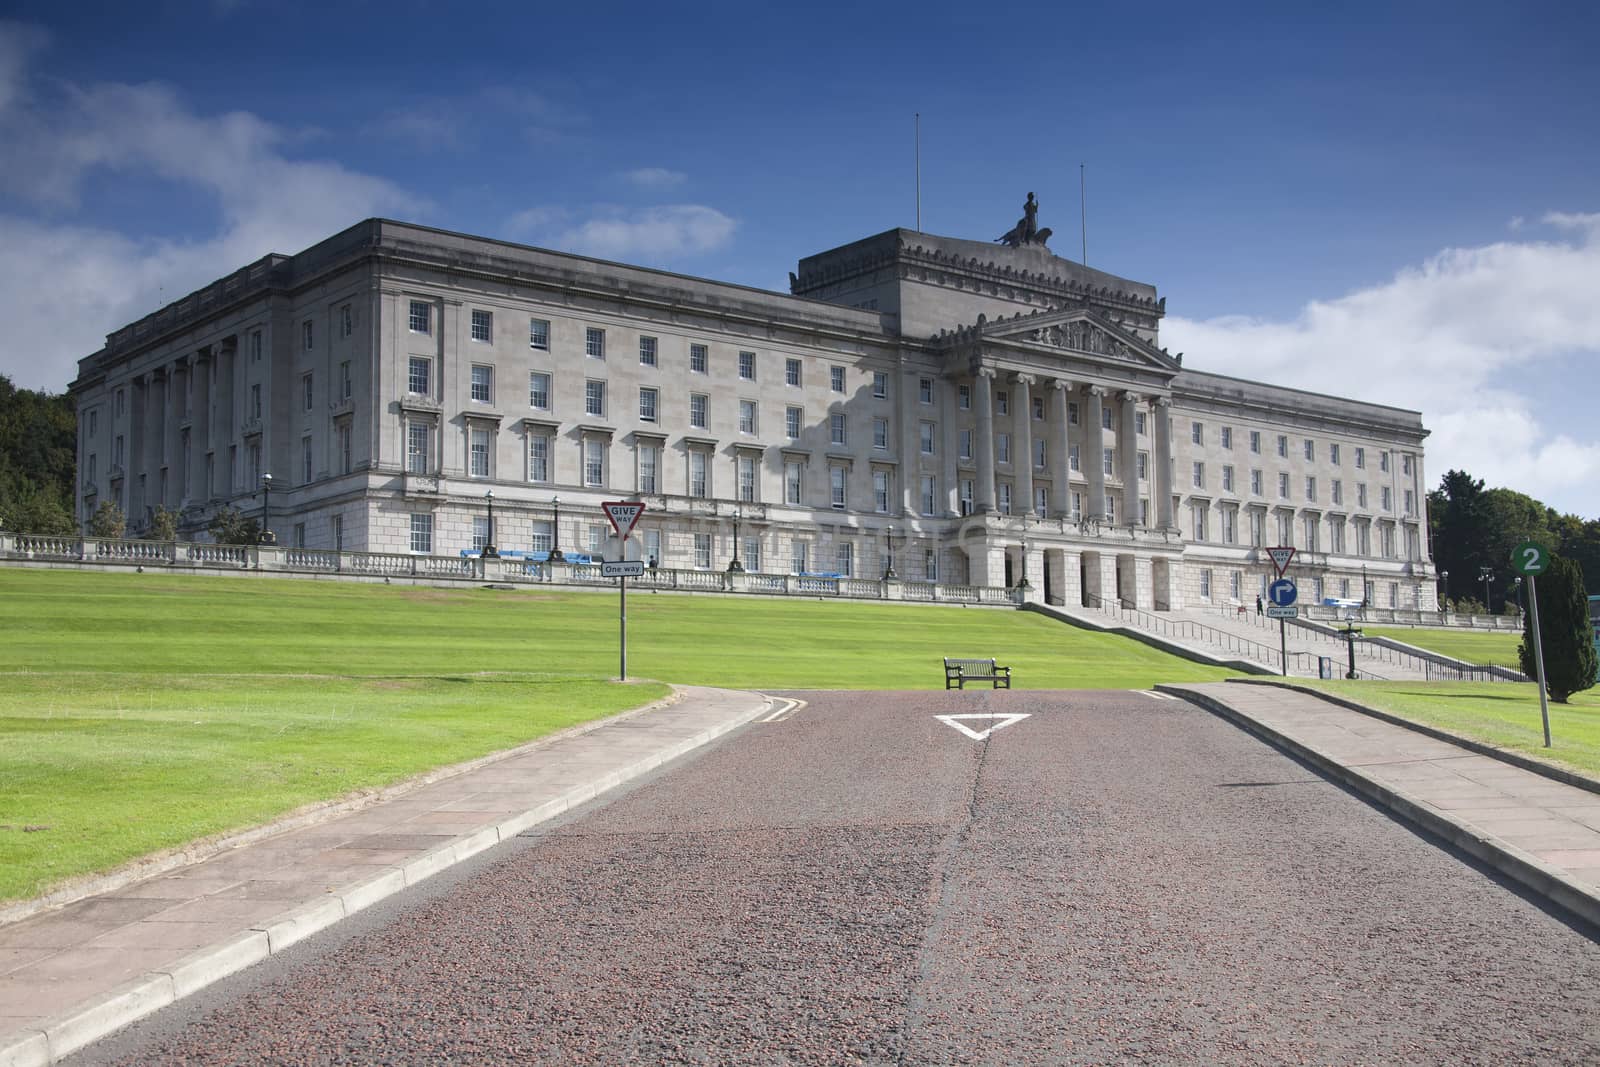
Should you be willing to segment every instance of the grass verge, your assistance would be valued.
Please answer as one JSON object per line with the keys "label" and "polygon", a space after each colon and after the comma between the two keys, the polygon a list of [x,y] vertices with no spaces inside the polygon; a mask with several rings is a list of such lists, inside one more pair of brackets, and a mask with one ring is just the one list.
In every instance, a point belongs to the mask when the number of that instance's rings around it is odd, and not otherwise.
{"label": "grass verge", "polygon": [[1479,665],[1493,664],[1518,669],[1518,648],[1522,634],[1511,632],[1474,632],[1440,629],[1372,627],[1365,626],[1364,633],[1371,636],[1381,636]]}
{"label": "grass verge", "polygon": [[1297,680],[1295,684],[1333,694],[1418,722],[1503,749],[1511,750],[1600,780],[1600,694],[1593,689],[1573,696],[1568,704],[1549,704],[1552,748],[1544,748],[1538,689],[1530,683],[1384,682]]}

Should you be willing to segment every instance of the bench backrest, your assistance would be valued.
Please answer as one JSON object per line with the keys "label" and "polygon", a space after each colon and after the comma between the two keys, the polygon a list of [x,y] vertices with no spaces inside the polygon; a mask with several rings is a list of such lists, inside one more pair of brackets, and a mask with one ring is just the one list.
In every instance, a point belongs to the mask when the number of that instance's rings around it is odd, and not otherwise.
{"label": "bench backrest", "polygon": [[993,659],[956,658],[945,657],[944,662],[946,670],[983,670],[993,674],[997,662]]}

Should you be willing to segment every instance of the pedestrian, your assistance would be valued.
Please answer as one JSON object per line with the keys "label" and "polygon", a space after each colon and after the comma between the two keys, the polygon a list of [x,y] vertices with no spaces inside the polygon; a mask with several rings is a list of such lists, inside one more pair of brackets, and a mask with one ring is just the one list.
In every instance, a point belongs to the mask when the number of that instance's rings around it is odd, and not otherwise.
{"label": "pedestrian", "polygon": [[1256,612],[1257,616],[1261,616],[1263,613],[1263,603],[1261,595],[1257,593],[1255,600]]}

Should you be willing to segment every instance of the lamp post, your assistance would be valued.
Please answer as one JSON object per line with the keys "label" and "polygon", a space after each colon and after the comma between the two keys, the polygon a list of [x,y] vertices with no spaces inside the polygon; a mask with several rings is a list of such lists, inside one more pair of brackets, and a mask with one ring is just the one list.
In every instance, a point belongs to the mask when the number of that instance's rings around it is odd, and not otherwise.
{"label": "lamp post", "polygon": [[1479,579],[1483,582],[1485,589],[1485,596],[1484,605],[1486,613],[1492,615],[1493,613],[1491,600],[1490,585],[1494,577],[1494,571],[1488,566],[1481,566],[1480,569]]}
{"label": "lamp post", "polygon": [[893,528],[891,524],[886,530],[888,555],[886,567],[882,577],[884,581],[896,580],[897,576],[894,567],[893,544]]}
{"label": "lamp post", "polygon": [[1449,611],[1449,591],[1448,593],[1449,574],[1449,570],[1441,570],[1440,575],[1443,585],[1443,606],[1441,611],[1447,614]]}
{"label": "lamp post", "polygon": [[1362,598],[1361,607],[1363,620],[1364,614],[1369,606],[1369,586],[1367,570],[1367,565],[1363,563],[1362,568]]}
{"label": "lamp post", "polygon": [[739,559],[739,525],[741,514],[739,507],[735,507],[732,513],[733,527],[733,535],[732,558],[727,568],[727,573],[742,573],[744,568]]}
{"label": "lamp post", "polygon": [[558,545],[559,517],[559,495],[552,498],[553,517],[551,529],[551,546],[546,559],[551,563],[564,563],[564,557]]}
{"label": "lamp post", "polygon": [[270,529],[269,518],[270,490],[273,476],[269,473],[262,473],[263,500],[262,527],[259,537],[259,543],[266,545],[275,544],[275,537]]}
{"label": "lamp post", "polygon": [[1514,578],[1515,591],[1518,609],[1518,617],[1521,618],[1523,613],[1523,604],[1521,594],[1521,590],[1523,583],[1523,577],[1519,575]]}
{"label": "lamp post", "polygon": [[494,496],[492,489],[485,492],[488,514],[488,521],[487,540],[481,551],[481,558],[488,559],[500,558],[495,545],[495,532],[493,506]]}
{"label": "lamp post", "polygon": [[1025,513],[1022,520],[1022,528],[1020,562],[1020,578],[1015,587],[1017,591],[1026,593],[1031,587],[1027,577],[1028,554],[1028,540],[1027,536],[1028,518]]}

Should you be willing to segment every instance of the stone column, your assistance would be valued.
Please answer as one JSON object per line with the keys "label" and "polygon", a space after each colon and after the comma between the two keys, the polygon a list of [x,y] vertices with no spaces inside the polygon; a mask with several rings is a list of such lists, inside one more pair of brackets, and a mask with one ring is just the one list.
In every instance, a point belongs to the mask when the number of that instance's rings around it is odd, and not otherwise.
{"label": "stone column", "polygon": [[1013,411],[1013,488],[1018,515],[1033,514],[1033,450],[1031,432],[1031,387],[1035,380],[1033,376],[1025,374],[1015,374],[1012,379],[1015,386],[1016,404]]}
{"label": "stone column", "polygon": [[1138,508],[1140,496],[1138,475],[1136,417],[1140,398],[1133,393],[1125,391],[1121,395],[1121,424],[1118,431],[1118,445],[1121,476],[1123,483],[1123,521],[1130,526],[1140,525]]}
{"label": "stone column", "polygon": [[1072,387],[1070,381],[1056,378],[1051,384],[1047,432],[1049,445],[1047,461],[1051,474],[1053,497],[1050,508],[1056,516],[1068,516],[1070,512],[1070,442],[1067,393]]}
{"label": "stone column", "polygon": [[148,462],[148,441],[150,436],[149,411],[149,383],[147,374],[131,378],[129,385],[130,403],[126,445],[125,488],[127,504],[126,518],[131,525],[142,515],[144,495],[140,490],[140,476],[146,473]]}
{"label": "stone column", "polygon": [[1155,450],[1152,460],[1154,467],[1151,481],[1159,527],[1164,530],[1174,529],[1172,497],[1172,448],[1170,406],[1170,398],[1160,397],[1155,400],[1153,407]]}
{"label": "stone column", "polygon": [[1086,424],[1084,430],[1083,460],[1088,478],[1089,496],[1084,512],[1085,518],[1105,519],[1105,490],[1103,417],[1105,389],[1098,386],[1090,386],[1087,391],[1089,399]]}
{"label": "stone column", "polygon": [[213,487],[207,482],[205,458],[210,450],[210,399],[212,375],[212,360],[210,352],[207,348],[192,356],[191,373],[194,377],[194,409],[191,415],[190,458],[190,499],[202,503],[210,499]]}
{"label": "stone column", "polygon": [[181,437],[179,427],[183,415],[185,366],[181,360],[168,365],[165,396],[164,437],[162,452],[162,463],[167,469],[167,492],[162,496],[161,505],[171,508],[175,508],[181,495],[181,465],[179,455]]}
{"label": "stone column", "polygon": [[146,439],[144,507],[152,511],[164,502],[160,494],[160,471],[164,461],[164,445],[167,425],[171,422],[167,399],[167,372],[163,369],[149,373],[146,394]]}
{"label": "stone column", "polygon": [[977,495],[974,505],[975,514],[989,514],[996,511],[994,444],[994,414],[993,381],[996,373],[993,368],[983,367],[975,375],[976,393],[975,402],[978,408],[978,423],[975,459],[977,470]]}
{"label": "stone column", "polygon": [[941,485],[942,515],[951,516],[958,514],[959,467],[958,463],[959,441],[959,429],[958,382],[944,381],[939,409],[941,422]]}
{"label": "stone column", "polygon": [[901,425],[900,470],[900,517],[907,518],[918,514],[921,475],[920,430],[920,404],[917,393],[919,380],[922,376],[913,369],[902,373],[897,408]]}

